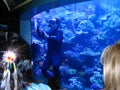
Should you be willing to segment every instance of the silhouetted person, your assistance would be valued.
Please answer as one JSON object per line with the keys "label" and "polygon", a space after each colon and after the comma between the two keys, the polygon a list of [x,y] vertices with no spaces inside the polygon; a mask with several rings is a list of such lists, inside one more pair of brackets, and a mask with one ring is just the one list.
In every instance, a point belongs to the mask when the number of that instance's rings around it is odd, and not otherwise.
{"label": "silhouetted person", "polygon": [[60,88],[60,81],[57,77],[53,77],[49,79],[48,82],[48,86],[53,90],[60,90],[61,86]]}
{"label": "silhouetted person", "polygon": [[0,41],[1,39],[2,43],[0,43],[0,53],[1,51],[0,59],[1,57],[0,64],[0,90],[51,90],[51,88],[47,85],[40,82],[38,82],[34,81],[33,77],[33,73],[32,70],[33,64],[29,58],[30,58],[29,55],[29,50],[27,46],[27,45],[18,33],[13,32],[9,32],[9,30],[5,31],[0,30]]}

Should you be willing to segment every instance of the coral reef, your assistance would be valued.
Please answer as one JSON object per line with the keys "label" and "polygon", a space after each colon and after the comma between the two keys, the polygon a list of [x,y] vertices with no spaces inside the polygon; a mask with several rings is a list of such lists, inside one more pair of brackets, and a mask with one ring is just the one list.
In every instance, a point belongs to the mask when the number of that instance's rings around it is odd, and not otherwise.
{"label": "coral reef", "polygon": [[[63,59],[62,57],[63,65],[62,63],[60,67],[62,78],[62,82],[66,85],[63,85],[72,90],[69,88],[73,88],[75,90],[92,90],[90,89],[97,90],[104,87],[104,83],[103,85],[102,74],[102,66],[99,59],[102,51],[107,45],[111,44],[120,39],[119,34],[120,36],[120,5],[118,4],[118,0],[112,1],[110,2],[106,0],[102,1],[97,0],[93,1],[90,1],[81,3],[77,3],[56,8],[49,10],[49,12],[44,11],[37,15],[38,17],[34,18],[34,16],[31,20],[33,25],[32,26],[32,42],[34,43],[39,40],[41,42],[39,43],[38,44],[41,50],[42,56],[39,52],[39,56],[45,57],[45,51],[47,50],[46,45],[46,43],[39,39],[38,38],[36,34],[35,29],[37,28],[36,25],[38,25],[40,29],[45,30],[45,31],[50,29],[47,27],[49,18],[56,16],[61,18],[61,24],[60,29],[63,30],[64,34],[63,47]],[[38,57],[34,58],[37,59]],[[77,79],[80,78],[80,80]]]}

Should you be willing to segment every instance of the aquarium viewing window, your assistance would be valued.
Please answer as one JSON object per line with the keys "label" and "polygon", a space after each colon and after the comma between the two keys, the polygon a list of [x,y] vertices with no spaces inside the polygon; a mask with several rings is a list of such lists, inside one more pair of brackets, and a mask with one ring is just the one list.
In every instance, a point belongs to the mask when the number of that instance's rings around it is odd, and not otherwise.
{"label": "aquarium viewing window", "polygon": [[[60,29],[64,32],[63,34],[64,36],[62,49],[63,53],[62,58],[62,62],[60,68],[62,80],[62,88],[67,88],[67,90],[97,90],[103,88],[104,84],[103,83],[103,75],[102,66],[100,62],[100,56],[103,49],[108,45],[112,44],[118,40],[120,40],[120,6],[117,0],[114,1],[114,3],[111,2],[106,0],[100,1],[94,0],[96,1],[90,1],[78,3],[67,5],[41,12],[31,18],[32,36],[32,43],[33,47],[32,49],[33,51],[32,58],[34,62],[40,62],[45,60],[45,58],[47,50],[47,44],[46,40],[39,38],[36,32],[37,27],[42,30],[46,31],[49,30],[48,23],[50,18],[53,17],[59,17],[61,20]],[[38,63],[35,68],[36,68],[36,72],[39,68],[40,63]]]}

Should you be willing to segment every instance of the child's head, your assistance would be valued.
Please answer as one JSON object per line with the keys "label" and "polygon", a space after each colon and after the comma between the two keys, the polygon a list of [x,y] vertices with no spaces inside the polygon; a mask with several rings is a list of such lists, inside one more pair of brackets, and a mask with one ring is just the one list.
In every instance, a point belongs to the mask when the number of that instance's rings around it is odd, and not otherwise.
{"label": "child's head", "polygon": [[120,86],[120,43],[115,43],[114,45],[108,46],[103,50],[101,57],[101,61],[103,64],[104,78],[105,90],[119,90]]}

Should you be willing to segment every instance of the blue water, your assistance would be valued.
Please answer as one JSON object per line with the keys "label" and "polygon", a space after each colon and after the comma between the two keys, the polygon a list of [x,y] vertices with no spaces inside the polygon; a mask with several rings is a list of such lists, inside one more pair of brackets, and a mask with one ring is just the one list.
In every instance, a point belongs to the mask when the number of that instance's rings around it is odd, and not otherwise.
{"label": "blue water", "polygon": [[[38,14],[31,18],[32,26],[32,44],[35,44],[34,51],[33,59],[35,62],[39,62],[44,61],[47,50],[47,45],[46,41],[38,38],[36,31],[37,25],[39,25],[39,28],[45,31],[49,30],[48,26],[48,22],[50,18],[56,16],[61,18],[61,24],[60,29],[63,30],[64,34],[63,47],[63,53],[62,62],[60,67],[62,78],[62,86],[63,88],[67,88],[67,90],[99,90],[99,89],[104,87],[103,80],[103,75],[102,66],[100,62],[100,56],[103,49],[108,45],[112,44],[118,40],[120,40],[120,2],[117,0],[94,0],[96,1],[91,1],[72,4],[52,9],[48,12],[45,11]],[[39,68],[40,63],[36,63],[35,67],[37,71]]]}

